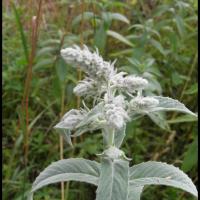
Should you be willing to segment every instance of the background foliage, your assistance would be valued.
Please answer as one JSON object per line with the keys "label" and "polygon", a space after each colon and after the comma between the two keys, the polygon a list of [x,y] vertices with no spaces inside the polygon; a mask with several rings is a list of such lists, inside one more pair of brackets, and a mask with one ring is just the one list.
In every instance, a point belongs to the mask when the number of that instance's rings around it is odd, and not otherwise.
{"label": "background foliage", "polygon": [[[197,0],[182,1],[174,0],[135,0],[119,1],[115,0],[87,1],[47,0],[37,1],[25,0],[17,1],[3,0],[3,7],[3,199],[25,199],[33,181],[38,174],[42,170],[52,162],[60,159],[59,150],[59,135],[53,128],[62,114],[72,108],[77,107],[79,100],[73,95],[72,90],[80,77],[80,73],[64,63],[59,54],[60,49],[75,43],[79,45],[85,44],[92,48],[98,47],[105,60],[113,60],[117,58],[116,66],[121,70],[144,76],[150,81],[150,92],[167,96],[180,100],[192,111],[197,112]],[[128,124],[126,139],[122,147],[128,157],[132,158],[132,164],[137,164],[144,161],[157,160],[173,164],[183,169],[192,179],[196,185],[198,184],[197,169],[197,124],[191,116],[169,113],[150,120],[146,117]],[[75,157],[81,157],[98,160],[95,154],[101,152],[102,147],[100,134],[96,132],[92,134],[86,134],[73,141],[76,148],[72,149],[64,142],[64,158]],[[177,189],[158,186],[147,187],[142,196],[143,200],[166,199],[174,199],[183,200],[194,199],[189,195]],[[86,200],[95,199],[95,188],[90,185],[71,182],[65,185],[66,199],[71,200],[75,199]],[[43,188],[35,194],[35,199],[60,199],[60,183]]]}

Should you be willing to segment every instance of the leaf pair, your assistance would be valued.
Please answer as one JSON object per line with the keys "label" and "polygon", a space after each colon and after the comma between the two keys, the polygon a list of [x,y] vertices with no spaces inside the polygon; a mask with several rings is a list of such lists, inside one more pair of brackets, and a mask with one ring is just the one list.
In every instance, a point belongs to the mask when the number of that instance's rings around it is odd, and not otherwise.
{"label": "leaf pair", "polygon": [[96,161],[92,161],[80,158],[70,158],[72,159],[61,160],[54,163],[49,166],[38,176],[33,185],[30,198],[31,199],[34,192],[39,189],[47,185],[54,183],[66,181],[77,181],[89,183],[97,186],[97,195],[96,200],[140,200],[142,192],[144,186],[149,185],[163,185],[176,187],[188,192],[197,197],[197,192],[196,188],[189,177],[185,174],[179,169],[171,165],[164,163],[152,161],[146,162],[130,167],[128,162],[123,160],[118,159],[112,160],[108,158],[103,158],[101,164],[97,163]]}

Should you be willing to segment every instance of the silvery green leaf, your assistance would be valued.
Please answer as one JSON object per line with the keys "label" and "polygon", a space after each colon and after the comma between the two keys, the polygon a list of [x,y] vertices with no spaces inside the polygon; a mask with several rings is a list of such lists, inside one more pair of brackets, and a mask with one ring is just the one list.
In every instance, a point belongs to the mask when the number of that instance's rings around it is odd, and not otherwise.
{"label": "silvery green leaf", "polygon": [[197,197],[198,196],[196,187],[188,176],[178,168],[168,164],[159,162],[151,161],[143,163],[134,166],[130,168],[130,175],[129,186],[132,187],[138,187],[148,185],[163,185],[176,187],[188,192]]}
{"label": "silvery green leaf", "polygon": [[106,120],[99,120],[99,118],[102,118],[102,113],[101,109],[102,107],[102,103],[96,106],[90,111],[88,113],[85,117],[76,127],[74,134],[73,133],[72,137],[76,137],[82,135],[84,133],[89,131],[89,132],[103,128],[105,125]]}
{"label": "silvery green leaf", "polygon": [[189,110],[189,109],[185,107],[185,105],[177,100],[167,97],[157,96],[153,96],[153,98],[157,99],[159,101],[159,105],[151,110],[152,111],[177,111],[189,114],[197,117],[197,115]]}
{"label": "silvery green leaf", "polygon": [[62,133],[64,140],[65,138],[66,143],[67,141],[69,145],[72,146],[73,146],[71,139],[71,131],[69,130],[63,130],[63,135]]}
{"label": "silvery green leaf", "polygon": [[128,200],[140,200],[143,189],[143,186],[137,187],[133,187],[129,186],[129,191]]}
{"label": "silvery green leaf", "polygon": [[73,146],[71,139],[71,131],[63,128],[56,128],[56,129],[60,135],[62,135],[65,141],[71,146]]}
{"label": "silvery green leaf", "polygon": [[90,129],[90,128],[86,126],[84,127],[78,128],[74,133],[74,134],[70,136],[72,137],[77,137],[91,130]]}
{"label": "silvery green leaf", "polygon": [[70,136],[73,137],[77,137],[87,132],[90,132],[103,128],[105,123],[103,121],[102,123],[100,122],[95,121],[96,118],[98,121],[98,115],[95,119],[95,115],[94,117],[94,121],[89,124],[87,124],[84,126],[79,127],[77,130],[75,130],[74,134]]}
{"label": "silvery green leaf", "polygon": [[132,120],[136,120],[144,116],[144,113],[135,113],[131,111],[128,111],[128,114],[131,119]]}
{"label": "silvery green leaf", "polygon": [[77,181],[84,182],[96,185],[98,184],[98,178],[100,175],[100,164],[94,161],[92,161],[80,158],[73,158],[69,159],[66,159],[58,161],[53,163],[49,166],[42,172],[38,176],[33,184],[32,189],[32,193],[41,188],[47,185],[54,183],[65,181]]}
{"label": "silvery green leaf", "polygon": [[104,147],[108,147],[109,141],[109,131],[112,131],[108,128],[110,127],[104,126],[106,127],[102,129],[103,141],[103,143]]}
{"label": "silvery green leaf", "polygon": [[168,124],[166,119],[165,118],[164,113],[158,112],[151,112],[147,114],[152,121],[161,128],[165,130],[169,130],[168,131],[170,130],[169,124]]}
{"label": "silvery green leaf", "polygon": [[114,142],[115,146],[119,148],[121,145],[125,136],[126,126],[125,124],[120,130],[116,130],[114,138]]}
{"label": "silvery green leaf", "polygon": [[112,160],[104,158],[102,160],[101,170],[97,191],[96,200],[128,200],[128,185],[129,163],[126,161],[118,160]]}
{"label": "silvery green leaf", "polygon": [[192,115],[185,115],[177,117],[175,119],[171,119],[167,121],[167,122],[171,124],[174,123],[181,123],[190,122],[197,121],[198,120],[196,116]]}
{"label": "silvery green leaf", "polygon": [[88,113],[85,117],[84,120],[81,121],[76,127],[76,129],[86,125],[87,124],[88,124],[93,121],[93,120],[99,116],[100,116],[102,115],[103,103],[100,103],[98,104],[90,111]]}

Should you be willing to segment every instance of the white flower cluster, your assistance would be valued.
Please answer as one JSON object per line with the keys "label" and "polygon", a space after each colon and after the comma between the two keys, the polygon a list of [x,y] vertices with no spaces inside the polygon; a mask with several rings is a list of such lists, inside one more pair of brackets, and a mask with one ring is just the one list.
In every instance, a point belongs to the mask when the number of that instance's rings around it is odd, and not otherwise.
{"label": "white flower cluster", "polygon": [[64,49],[61,50],[61,55],[66,62],[67,63],[75,65],[75,67],[80,67],[80,69],[89,75],[89,77],[93,77],[103,78],[101,77],[108,79],[113,72],[114,74],[114,67],[111,63],[104,61],[97,51],[93,53],[91,53],[86,45],[85,44],[83,49],[75,45],[71,48],[71,47]]}
{"label": "white flower cluster", "polygon": [[133,159],[128,158],[123,151],[119,149],[114,146],[110,146],[110,147],[103,151],[104,152],[100,154],[96,154],[99,156],[112,159],[113,160],[122,159],[127,160],[129,161]]}
{"label": "white flower cluster", "polygon": [[73,92],[78,96],[91,96],[96,94],[97,86],[97,82],[92,79],[88,78],[83,79],[85,80],[79,81],[79,82],[77,86],[73,89]]}
{"label": "white flower cluster", "polygon": [[159,101],[153,97],[146,97],[138,96],[134,98],[130,101],[129,105],[129,109],[128,113],[132,112],[143,113],[147,113],[153,108],[157,107],[159,105]]}
{"label": "white flower cluster", "polygon": [[123,76],[127,74],[125,72],[121,72],[114,75],[111,80],[111,83],[114,88],[118,88],[125,92],[134,93],[138,90],[140,90],[145,89],[148,85],[148,81],[145,79],[144,78],[132,75],[126,76],[125,77]]}
{"label": "white flower cluster", "polygon": [[128,119],[129,121],[129,117],[125,109],[125,104],[124,97],[121,95],[118,96],[113,98],[110,102],[106,103],[105,104],[104,109],[105,107],[105,117],[109,125],[116,129],[121,129],[125,124]]}
{"label": "white flower cluster", "polygon": [[[61,50],[61,55],[67,63],[72,64],[76,67],[78,67],[87,74],[87,77],[79,82],[73,91],[78,96],[82,96],[95,98],[98,97],[99,103],[103,102],[103,109],[99,110],[99,111],[103,117],[99,122],[96,117],[96,121],[90,121],[90,124],[86,125],[89,127],[91,124],[97,124],[101,121],[104,125],[104,120],[107,127],[108,125],[115,130],[121,129],[131,117],[130,112],[140,113],[145,112],[149,109],[158,105],[160,102],[152,97],[142,97],[142,90],[148,86],[148,81],[144,78],[132,75],[129,75],[125,72],[118,72],[114,67],[114,63],[104,61],[97,51],[93,53],[90,52],[87,46],[84,45],[83,49],[79,48],[80,47],[73,45],[75,46]],[[82,111],[72,110],[65,115],[62,120],[58,125],[67,128],[71,130],[76,128],[77,124],[83,119],[88,117],[86,113]],[[127,94],[132,94],[127,96],[132,97],[132,101],[125,100]],[[104,98],[100,97],[104,94]],[[136,95],[134,98],[133,94]],[[118,92],[116,97],[116,92]]]}
{"label": "white flower cluster", "polygon": [[127,89],[128,91],[128,92],[132,93],[133,91],[145,89],[148,85],[148,81],[146,79],[139,77],[131,75],[126,77],[125,76],[123,83],[123,87]]}

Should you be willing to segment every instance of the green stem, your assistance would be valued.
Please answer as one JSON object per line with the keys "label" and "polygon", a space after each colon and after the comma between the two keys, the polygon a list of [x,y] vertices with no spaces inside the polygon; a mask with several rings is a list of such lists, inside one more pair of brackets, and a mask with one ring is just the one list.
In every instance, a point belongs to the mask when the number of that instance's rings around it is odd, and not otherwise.
{"label": "green stem", "polygon": [[114,146],[114,136],[115,132],[113,128],[111,130],[110,128],[109,135],[109,146]]}

